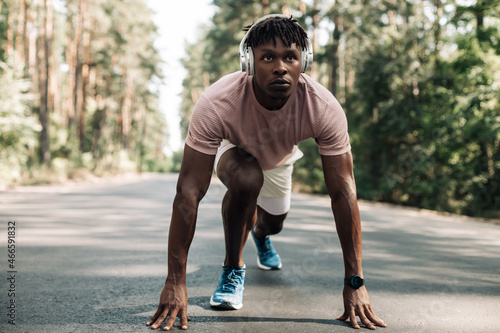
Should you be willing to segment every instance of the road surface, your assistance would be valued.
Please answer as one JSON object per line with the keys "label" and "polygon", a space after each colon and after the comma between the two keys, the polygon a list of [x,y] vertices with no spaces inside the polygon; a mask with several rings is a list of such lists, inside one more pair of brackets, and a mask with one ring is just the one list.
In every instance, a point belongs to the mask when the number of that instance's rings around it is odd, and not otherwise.
{"label": "road surface", "polygon": [[[0,193],[0,205],[2,270],[0,332],[150,332],[145,323],[155,310],[166,273],[166,244],[170,214],[177,176],[149,174],[138,177],[51,186],[22,187]],[[387,328],[378,328],[378,332],[500,332],[500,225],[457,216],[445,216],[429,212],[380,204],[360,203],[364,237],[364,272],[371,301],[376,313],[388,324]],[[334,319],[342,313],[343,266],[340,248],[327,197],[298,194],[293,195],[291,210],[282,233],[272,238],[283,261],[283,270],[267,272],[257,269],[254,245],[250,241],[245,248],[244,257],[247,267],[243,308],[238,311],[215,311],[210,308],[209,299],[218,281],[224,251],[220,204],[225,189],[215,178],[208,193],[201,203],[196,235],[191,248],[188,269],[190,332],[355,332],[345,323]],[[16,246],[13,261],[7,251],[8,231]],[[177,324],[173,332],[181,331]],[[15,326],[8,323],[15,319]]]}

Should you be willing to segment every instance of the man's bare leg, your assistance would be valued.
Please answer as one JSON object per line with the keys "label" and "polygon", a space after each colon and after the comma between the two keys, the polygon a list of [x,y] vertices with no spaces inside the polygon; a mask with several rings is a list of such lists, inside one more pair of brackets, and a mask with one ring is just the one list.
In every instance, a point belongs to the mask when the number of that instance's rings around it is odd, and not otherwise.
{"label": "man's bare leg", "polygon": [[257,219],[256,202],[263,183],[263,175],[259,164],[256,159],[249,154],[242,150],[237,148],[232,148],[223,154],[218,164],[217,173],[223,184],[227,187],[227,191],[224,197],[222,205],[222,213],[225,236],[226,256],[224,262],[224,266],[231,265],[234,267],[244,267],[242,255],[247,238]]}
{"label": "man's bare leg", "polygon": [[264,240],[267,236],[277,234],[281,231],[283,227],[283,223],[287,215],[287,213],[279,215],[273,215],[269,213],[260,207],[258,205],[257,210],[257,219],[256,224],[254,229],[254,233],[257,239]]}

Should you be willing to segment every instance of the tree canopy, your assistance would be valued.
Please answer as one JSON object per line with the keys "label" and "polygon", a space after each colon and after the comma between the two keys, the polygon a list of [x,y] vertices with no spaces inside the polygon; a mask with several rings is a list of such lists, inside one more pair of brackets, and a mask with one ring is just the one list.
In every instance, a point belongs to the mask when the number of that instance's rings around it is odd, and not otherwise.
{"label": "tree canopy", "polygon": [[46,177],[49,170],[62,179],[73,176],[75,170],[82,169],[101,174],[130,170],[164,170],[163,146],[167,137],[165,120],[159,109],[158,87],[163,77],[160,67],[161,59],[154,45],[158,30],[152,20],[152,12],[143,0],[67,0],[63,1],[43,0],[2,0],[0,8],[0,79],[2,108],[0,112],[0,150],[2,154],[2,170],[0,182],[20,182],[24,175],[33,176],[33,171],[42,166],[46,171],[40,177]]}
{"label": "tree canopy", "polygon": [[[348,118],[359,198],[376,200],[464,214],[500,217],[500,43],[500,7],[495,1],[409,0],[278,1],[266,0],[213,0],[216,10],[211,23],[196,43],[187,46],[187,57],[183,63],[188,72],[183,84],[182,125],[185,135],[193,107],[203,90],[222,76],[238,69],[238,44],[244,34],[241,29],[266,14],[277,13],[292,15],[307,29],[314,45],[315,64],[310,75],[328,88],[342,104]],[[296,163],[294,176],[302,189],[326,194],[319,155],[313,140],[300,144],[306,156]]]}

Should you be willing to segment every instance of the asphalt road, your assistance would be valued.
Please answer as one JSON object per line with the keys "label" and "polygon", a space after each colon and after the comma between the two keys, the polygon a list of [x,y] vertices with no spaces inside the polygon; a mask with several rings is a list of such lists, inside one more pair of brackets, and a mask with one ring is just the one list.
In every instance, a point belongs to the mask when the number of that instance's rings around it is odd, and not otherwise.
{"label": "asphalt road", "polygon": [[[150,332],[145,323],[155,310],[166,273],[166,241],[177,175],[145,175],[140,177],[52,186],[25,187],[0,192],[1,252],[1,294],[0,332]],[[364,235],[364,272],[372,306],[389,327],[377,329],[384,332],[500,332],[500,225],[477,220],[379,204],[360,203]],[[249,241],[244,252],[247,269],[243,308],[238,311],[215,311],[210,308],[209,299],[218,281],[224,252],[220,205],[224,189],[215,179],[201,204],[196,235],[191,248],[188,267],[190,332],[354,332],[348,324],[335,320],[343,308],[341,295],[343,276],[342,259],[328,198],[298,194],[293,196],[292,208],[282,233],[272,239],[283,260],[283,270],[268,272],[257,269],[254,245]],[[15,257],[9,269],[7,246],[9,221],[15,221]],[[10,314],[15,315],[16,326],[9,324]]]}

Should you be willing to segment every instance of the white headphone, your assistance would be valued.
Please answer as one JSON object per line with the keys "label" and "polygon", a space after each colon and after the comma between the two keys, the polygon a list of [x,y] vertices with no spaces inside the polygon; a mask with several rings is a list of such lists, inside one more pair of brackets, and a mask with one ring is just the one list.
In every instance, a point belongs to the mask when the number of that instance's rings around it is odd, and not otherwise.
{"label": "white headphone", "polygon": [[[254,55],[251,47],[246,44],[244,44],[252,28],[256,26],[260,22],[270,17],[280,17],[289,18],[288,16],[280,14],[271,14],[263,17],[256,21],[248,30],[243,38],[240,43],[239,49],[240,65],[242,71],[246,72],[250,75],[254,75]],[[311,40],[308,38],[307,40],[308,44],[306,49],[302,49],[300,54],[301,64],[301,72],[303,73],[308,70],[310,70],[313,62],[313,50]]]}

